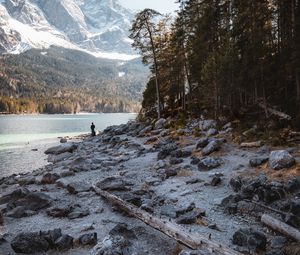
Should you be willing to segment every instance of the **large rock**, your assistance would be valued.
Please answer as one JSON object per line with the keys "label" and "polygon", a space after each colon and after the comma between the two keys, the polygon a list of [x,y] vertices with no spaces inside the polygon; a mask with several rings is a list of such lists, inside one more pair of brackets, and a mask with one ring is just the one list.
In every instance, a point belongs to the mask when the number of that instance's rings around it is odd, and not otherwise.
{"label": "large rock", "polygon": [[48,162],[55,163],[57,163],[65,160],[71,157],[73,154],[69,152],[64,152],[66,153],[62,153],[58,155],[49,154],[48,157]]}
{"label": "large rock", "polygon": [[22,206],[26,208],[26,210],[36,211],[49,207],[51,203],[52,199],[47,195],[43,193],[38,192],[36,193],[32,192],[30,193],[24,197],[14,202],[14,205],[17,206]]}
{"label": "large rock", "polygon": [[220,159],[207,156],[200,160],[199,164],[198,165],[198,169],[201,171],[209,170],[219,167],[222,163],[222,161]]}
{"label": "large rock", "polygon": [[71,194],[76,194],[82,192],[87,192],[91,190],[91,186],[88,184],[84,182],[78,181],[80,182],[73,182],[68,184],[66,188],[67,188],[68,192]]}
{"label": "large rock", "polygon": [[115,236],[111,236],[109,235],[101,242],[96,245],[90,253],[90,255],[119,255],[128,254],[125,250],[128,245],[130,244],[129,241],[122,236],[117,235]]}
{"label": "large rock", "polygon": [[93,246],[97,244],[97,233],[91,233],[89,234],[85,234],[79,237],[77,242],[81,245],[86,246],[86,245],[90,245]]}
{"label": "large rock", "polygon": [[63,144],[58,146],[52,147],[46,150],[45,153],[46,154],[52,154],[56,155],[68,152],[73,153],[77,148],[79,146],[73,143],[65,143],[67,144]]}
{"label": "large rock", "polygon": [[269,158],[267,157],[254,157],[250,159],[249,163],[251,167],[257,167],[267,162]]}
{"label": "large rock", "polygon": [[213,140],[209,142],[207,146],[205,146],[202,150],[202,155],[205,156],[206,156],[212,153],[213,152],[218,151],[221,147],[222,142],[219,140]]}
{"label": "large rock", "polygon": [[178,148],[176,144],[174,143],[170,143],[172,144],[166,144],[159,152],[157,158],[159,160],[165,159],[167,157],[174,151]]}
{"label": "large rock", "polygon": [[196,148],[199,149],[199,148],[203,148],[208,145],[208,144],[210,141],[210,139],[206,137],[202,138],[200,138],[197,142]]}
{"label": "large rock", "polygon": [[241,229],[237,231],[236,231],[233,236],[233,244],[240,246],[241,246],[249,247],[247,248],[255,251],[265,250],[266,248],[267,243],[267,239],[264,233],[250,229]]}
{"label": "large rock", "polygon": [[12,249],[17,253],[32,254],[40,252],[47,252],[49,248],[49,244],[45,238],[38,233],[22,233],[18,235],[12,240],[11,245]]}
{"label": "large rock", "polygon": [[8,203],[8,202],[13,203],[18,200],[26,196],[31,192],[27,189],[25,188],[21,188],[19,189],[14,190],[3,194],[0,198],[0,205]]}
{"label": "large rock", "polygon": [[158,121],[156,121],[155,125],[155,129],[160,129],[164,128],[165,124],[166,124],[167,120],[163,118],[159,119]]}
{"label": "large rock", "polygon": [[69,235],[62,235],[62,236],[58,238],[55,242],[55,245],[56,249],[60,250],[61,251],[65,251],[70,249],[73,248],[73,237]]}
{"label": "large rock", "polygon": [[218,132],[215,128],[211,128],[207,131],[206,135],[209,136],[213,136],[218,134]]}
{"label": "large rock", "polygon": [[292,157],[288,151],[284,150],[278,150],[276,151],[272,151],[270,155],[269,162],[270,167],[275,170],[278,170],[291,167],[292,166],[295,164],[295,160],[294,157]]}
{"label": "large rock", "polygon": [[215,120],[203,120],[199,122],[199,126],[200,130],[205,131],[210,130],[208,129],[214,128],[214,130],[217,126],[217,124]]}

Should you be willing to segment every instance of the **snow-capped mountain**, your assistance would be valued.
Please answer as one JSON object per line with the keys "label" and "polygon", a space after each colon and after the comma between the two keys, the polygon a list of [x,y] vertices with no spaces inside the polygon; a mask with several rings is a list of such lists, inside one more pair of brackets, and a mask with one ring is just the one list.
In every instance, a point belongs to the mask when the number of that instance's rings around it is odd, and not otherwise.
{"label": "snow-capped mountain", "polygon": [[31,48],[47,48],[52,45],[57,46],[85,51],[99,57],[118,59],[132,59],[136,56],[131,47],[131,42],[128,37],[129,31],[134,13],[120,5],[117,0],[0,0],[0,53],[20,53]]}

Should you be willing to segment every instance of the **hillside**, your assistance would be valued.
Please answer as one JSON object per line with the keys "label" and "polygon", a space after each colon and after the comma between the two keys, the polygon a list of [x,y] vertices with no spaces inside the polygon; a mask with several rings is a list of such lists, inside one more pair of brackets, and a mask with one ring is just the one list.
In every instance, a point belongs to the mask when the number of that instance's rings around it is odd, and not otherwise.
{"label": "hillside", "polygon": [[8,112],[13,113],[26,112],[59,113],[83,111],[102,112],[130,112],[138,110],[148,72],[142,65],[138,59],[126,62],[96,58],[89,54],[80,51],[55,47],[50,47],[48,50],[42,50],[32,49],[19,55],[2,55],[0,66],[0,112]]}

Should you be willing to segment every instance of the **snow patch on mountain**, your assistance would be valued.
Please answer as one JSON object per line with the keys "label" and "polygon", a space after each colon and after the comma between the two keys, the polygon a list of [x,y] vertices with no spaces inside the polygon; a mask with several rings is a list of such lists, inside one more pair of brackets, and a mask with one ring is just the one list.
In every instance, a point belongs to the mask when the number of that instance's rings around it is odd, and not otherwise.
{"label": "snow patch on mountain", "polygon": [[128,60],[138,57],[132,49],[131,46],[132,41],[128,38],[130,22],[133,18],[133,13],[119,4],[117,0],[0,0],[0,53],[13,53],[17,54],[31,48],[47,48],[52,45],[84,51],[98,57],[113,59]]}

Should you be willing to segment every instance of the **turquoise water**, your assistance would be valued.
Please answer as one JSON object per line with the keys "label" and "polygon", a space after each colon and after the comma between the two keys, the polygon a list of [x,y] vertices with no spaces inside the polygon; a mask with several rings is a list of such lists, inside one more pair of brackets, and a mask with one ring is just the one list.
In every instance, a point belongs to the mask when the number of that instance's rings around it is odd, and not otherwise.
{"label": "turquoise water", "polygon": [[108,126],[126,123],[130,120],[135,119],[136,114],[114,113],[116,114],[89,114],[67,115],[0,115],[0,177],[15,173],[27,172],[38,168],[46,164],[44,152],[48,147],[59,144],[59,137],[72,137],[77,135],[90,133],[90,128],[91,122],[95,122],[96,130],[100,131],[104,130]]}
{"label": "turquoise water", "polygon": [[67,115],[41,115],[31,116],[21,115],[23,116],[15,115],[4,115],[0,116],[0,150],[8,147],[25,145],[33,141],[40,141],[53,138],[68,136],[75,136],[81,134],[85,134],[90,132],[90,128],[91,122],[94,122],[96,129],[100,131],[111,125],[116,125],[125,123],[129,120],[133,119],[137,116],[134,114],[121,114],[89,114]]}

